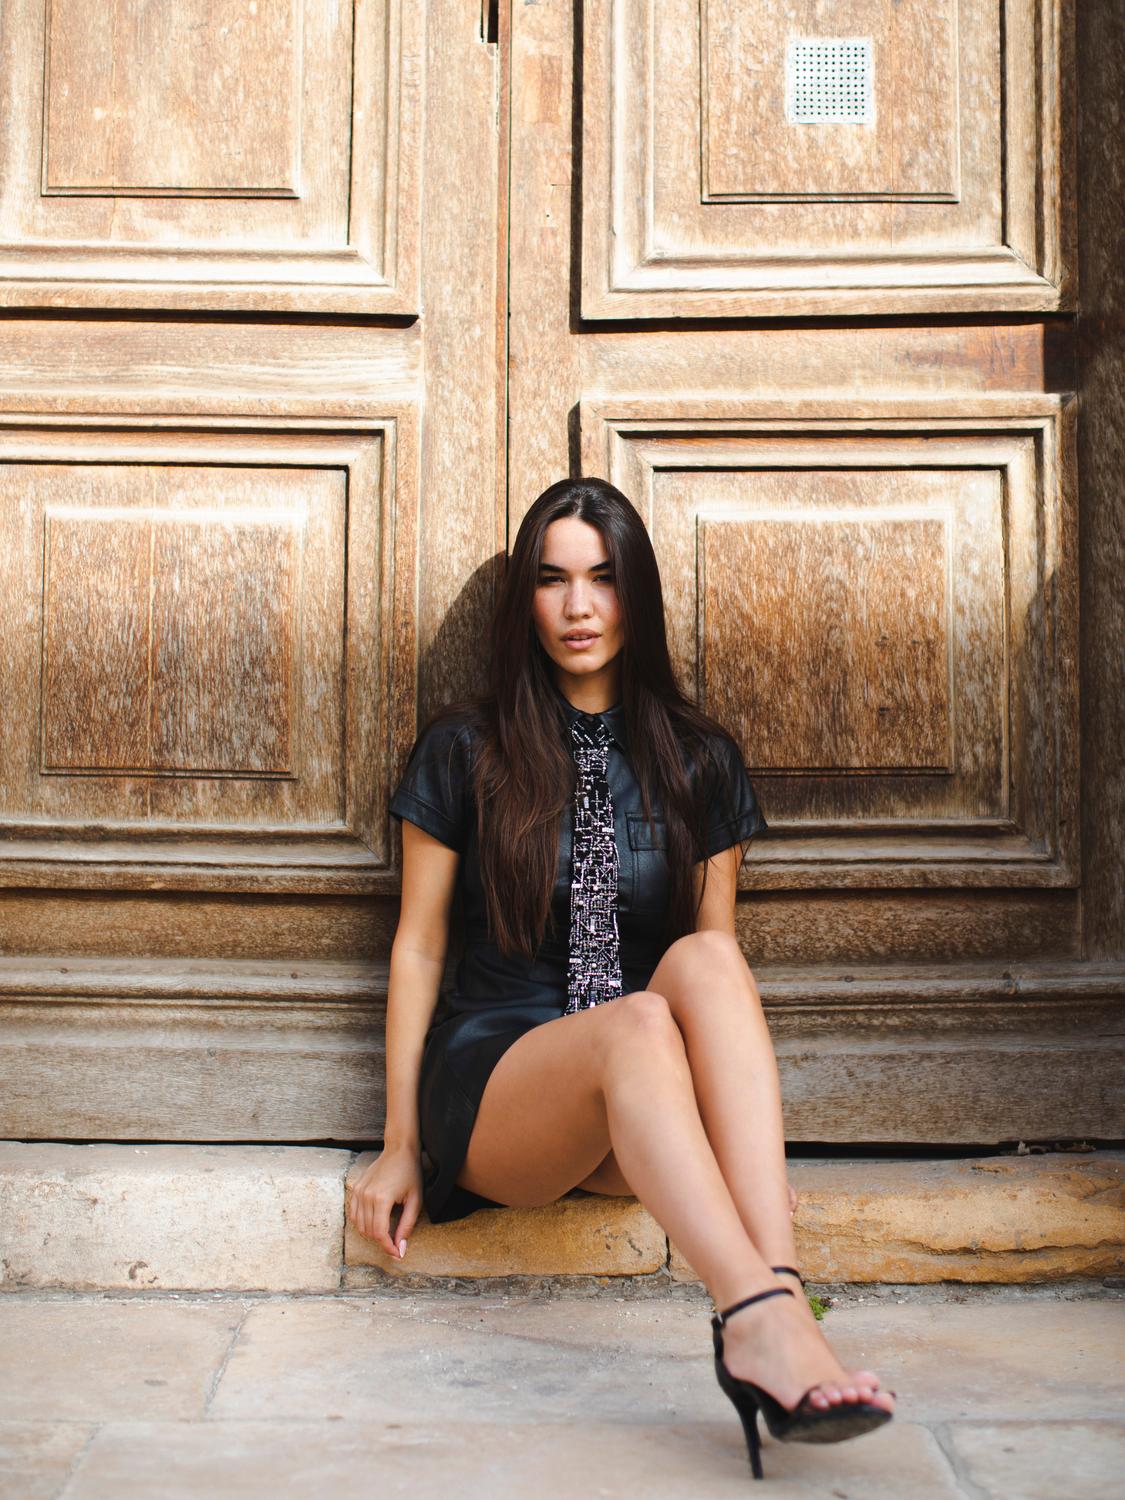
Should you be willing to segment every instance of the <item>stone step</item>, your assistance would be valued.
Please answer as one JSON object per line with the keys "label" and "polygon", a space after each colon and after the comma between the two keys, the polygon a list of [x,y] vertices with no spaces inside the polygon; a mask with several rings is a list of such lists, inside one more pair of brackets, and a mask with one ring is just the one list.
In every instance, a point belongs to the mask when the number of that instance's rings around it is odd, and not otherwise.
{"label": "stone step", "polygon": [[[689,1264],[636,1200],[575,1192],[542,1209],[489,1209],[441,1226],[419,1221],[402,1263],[356,1232],[346,1216],[347,1193],[377,1153],[298,1146],[90,1144],[0,1141],[0,1286],[92,1290],[329,1291],[405,1278],[649,1278],[654,1291],[697,1280]],[[1125,1152],[1109,1150],[941,1159],[793,1159],[788,1174],[800,1197],[795,1222],[798,1262],[809,1282],[913,1283],[950,1281],[1011,1284],[1121,1275],[1125,1270]]]}

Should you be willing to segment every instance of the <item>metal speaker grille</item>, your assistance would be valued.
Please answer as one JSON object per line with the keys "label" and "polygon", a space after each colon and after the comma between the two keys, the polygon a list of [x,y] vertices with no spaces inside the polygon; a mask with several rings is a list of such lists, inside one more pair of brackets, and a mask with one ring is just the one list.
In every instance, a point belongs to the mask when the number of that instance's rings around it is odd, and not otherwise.
{"label": "metal speaker grille", "polygon": [[872,38],[794,39],[788,43],[786,54],[786,116],[791,123],[872,123],[874,118]]}

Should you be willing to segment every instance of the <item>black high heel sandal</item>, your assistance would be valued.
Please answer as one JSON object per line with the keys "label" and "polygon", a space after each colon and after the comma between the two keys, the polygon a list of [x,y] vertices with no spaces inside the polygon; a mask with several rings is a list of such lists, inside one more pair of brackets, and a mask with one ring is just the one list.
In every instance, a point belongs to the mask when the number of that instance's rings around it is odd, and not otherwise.
{"label": "black high heel sandal", "polygon": [[760,1440],[757,1424],[758,1410],[762,1412],[768,1431],[778,1442],[798,1441],[824,1443],[842,1441],[872,1430],[890,1420],[893,1413],[865,1401],[846,1402],[836,1406],[818,1407],[811,1404],[810,1395],[822,1382],[812,1385],[792,1408],[786,1408],[774,1397],[751,1381],[732,1375],[723,1361],[723,1327],[733,1314],[754,1303],[778,1295],[796,1295],[789,1287],[775,1287],[751,1296],[712,1316],[716,1374],[721,1388],[734,1405],[744,1426],[753,1478],[764,1478],[760,1457]]}

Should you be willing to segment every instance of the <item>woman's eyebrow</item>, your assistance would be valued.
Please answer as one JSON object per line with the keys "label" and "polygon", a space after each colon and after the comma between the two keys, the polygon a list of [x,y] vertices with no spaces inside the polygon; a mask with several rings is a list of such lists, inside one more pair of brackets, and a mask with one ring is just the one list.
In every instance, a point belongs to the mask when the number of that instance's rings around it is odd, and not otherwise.
{"label": "woman's eyebrow", "polygon": [[[556,565],[541,562],[539,566],[539,572],[551,572],[563,574],[566,570]],[[611,566],[610,562],[606,560],[592,566],[587,571],[593,573]]]}

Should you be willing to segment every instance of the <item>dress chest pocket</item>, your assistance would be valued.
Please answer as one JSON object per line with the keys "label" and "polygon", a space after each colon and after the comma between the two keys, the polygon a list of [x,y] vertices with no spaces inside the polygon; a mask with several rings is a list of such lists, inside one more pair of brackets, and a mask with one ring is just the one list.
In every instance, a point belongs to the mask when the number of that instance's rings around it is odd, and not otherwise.
{"label": "dress chest pocket", "polygon": [[651,850],[656,849],[667,850],[667,832],[666,819],[654,814],[651,828],[643,812],[631,812],[627,814],[629,843],[632,850]]}
{"label": "dress chest pocket", "polygon": [[666,910],[670,889],[667,860],[667,826],[664,817],[654,816],[651,828],[643,812],[631,812],[627,814],[628,838],[633,877],[630,910],[636,913],[663,914]]}

